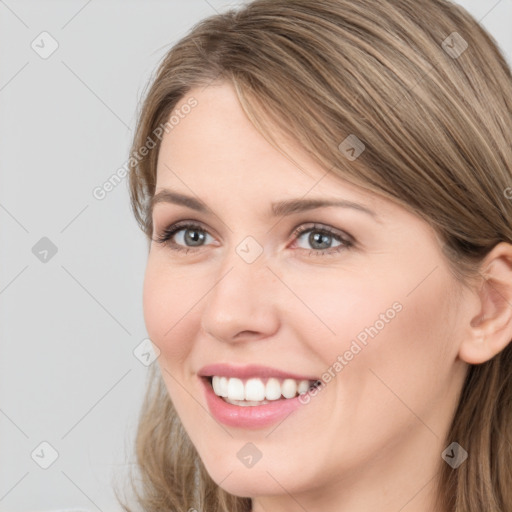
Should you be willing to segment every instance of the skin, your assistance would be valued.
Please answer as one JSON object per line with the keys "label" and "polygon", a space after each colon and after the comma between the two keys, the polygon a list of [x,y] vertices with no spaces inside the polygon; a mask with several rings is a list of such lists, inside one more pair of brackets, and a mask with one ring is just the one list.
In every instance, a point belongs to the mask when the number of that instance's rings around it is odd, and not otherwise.
{"label": "skin", "polygon": [[[193,90],[177,104],[178,111],[192,95],[199,104],[163,137],[158,161],[156,193],[165,188],[201,199],[216,215],[200,213],[180,205],[158,202],[153,209],[154,237],[176,221],[189,220],[201,224],[205,241],[188,253],[173,251],[169,245],[152,242],[148,257],[143,298],[145,323],[151,339],[161,352],[158,360],[167,389],[185,428],[213,480],[231,494],[253,498],[253,511],[355,512],[373,510],[384,512],[432,512],[435,476],[441,465],[446,436],[469,363],[483,362],[502,350],[512,337],[512,246],[500,243],[485,262],[503,301],[490,289],[467,290],[453,279],[435,234],[424,221],[395,204],[347,182],[322,168],[290,140],[287,147],[304,172],[268,143],[246,118],[230,85],[223,83]],[[322,375],[351,345],[354,338],[398,302],[403,307],[393,317],[318,394],[279,424],[265,429],[241,429],[218,424],[209,413],[197,373],[202,366],[216,362],[267,365],[303,375]],[[325,207],[280,218],[268,217],[271,201],[306,197],[330,197],[347,199],[367,206],[377,214],[378,219],[351,208]],[[335,237],[322,246],[308,239],[310,232],[293,237],[294,228],[317,223],[354,238],[355,246],[321,257],[320,248],[341,246]],[[248,236],[252,236],[264,251],[252,264],[243,260],[235,249]],[[251,469],[243,466],[236,454],[247,442],[254,443],[263,456]],[[174,235],[174,242],[187,248],[184,229]]]}

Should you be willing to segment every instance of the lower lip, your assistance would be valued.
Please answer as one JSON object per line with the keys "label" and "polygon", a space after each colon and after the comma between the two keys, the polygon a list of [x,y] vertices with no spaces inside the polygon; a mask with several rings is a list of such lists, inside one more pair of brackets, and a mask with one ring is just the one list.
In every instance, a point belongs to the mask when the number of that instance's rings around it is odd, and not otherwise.
{"label": "lower lip", "polygon": [[206,399],[209,409],[213,416],[220,422],[228,426],[244,428],[262,428],[273,424],[284,418],[303,405],[299,400],[299,396],[291,399],[282,399],[273,401],[269,403],[255,406],[239,406],[227,403],[215,394],[208,380],[204,378],[200,378],[204,387]]}

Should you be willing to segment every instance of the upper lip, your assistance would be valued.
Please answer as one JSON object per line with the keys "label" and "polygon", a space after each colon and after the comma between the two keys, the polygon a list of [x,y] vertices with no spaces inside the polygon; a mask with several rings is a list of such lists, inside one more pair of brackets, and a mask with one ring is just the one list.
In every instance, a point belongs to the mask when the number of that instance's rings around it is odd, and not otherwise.
{"label": "upper lip", "polygon": [[235,366],[230,364],[218,363],[204,366],[198,371],[198,375],[202,377],[220,376],[233,377],[244,379],[253,377],[260,378],[271,378],[271,377],[284,379],[288,378],[298,380],[304,380],[315,381],[319,378],[308,376],[303,376],[285,371],[265,366],[252,364],[243,366]]}

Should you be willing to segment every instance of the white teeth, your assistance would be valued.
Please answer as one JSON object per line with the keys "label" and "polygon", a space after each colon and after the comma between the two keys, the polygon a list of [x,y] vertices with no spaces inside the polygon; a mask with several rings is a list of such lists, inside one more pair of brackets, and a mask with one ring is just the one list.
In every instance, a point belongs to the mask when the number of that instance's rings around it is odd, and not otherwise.
{"label": "white teeth", "polygon": [[265,399],[265,386],[261,380],[256,378],[252,378],[247,381],[245,385],[245,400],[250,401],[261,401]]}
{"label": "white teeth", "polygon": [[222,397],[227,397],[228,395],[228,379],[225,377],[220,377],[219,382],[219,391],[220,391],[219,395]]}
{"label": "white teeth", "polygon": [[219,382],[220,379],[216,376],[212,378],[212,385],[214,392],[217,396],[221,396]]}
{"label": "white teeth", "polygon": [[286,398],[294,398],[297,392],[297,384],[295,380],[293,379],[285,379],[282,385],[282,395]]}
{"label": "white teeth", "polygon": [[244,384],[241,379],[235,378],[229,378],[228,384],[227,397],[233,400],[244,400],[245,398]]}
{"label": "white teeth", "polygon": [[266,400],[260,401],[233,400],[226,398],[225,401],[231,404],[241,406],[252,406],[263,405],[268,403],[270,402]]}
{"label": "white teeth", "polygon": [[275,400],[280,399],[281,395],[281,388],[280,384],[278,380],[274,378],[269,378],[266,385],[265,390],[265,396],[267,400]]}
{"label": "white teeth", "polygon": [[301,380],[297,388],[297,392],[300,394],[302,394],[307,392],[309,388],[309,382],[304,380],[302,382]]}
{"label": "white teeth", "polygon": [[227,397],[228,395],[228,379],[225,377],[214,377],[212,380],[212,384],[214,391],[217,396],[223,397]]}
{"label": "white teeth", "polygon": [[283,398],[288,399],[293,398],[298,394],[306,393],[313,383],[307,380],[298,381],[294,379],[285,379],[281,381],[276,378],[270,378],[265,382],[259,378],[251,378],[244,382],[241,378],[229,378],[221,376],[212,376],[212,387],[216,395],[225,398],[228,403],[235,403],[235,405],[259,405]]}

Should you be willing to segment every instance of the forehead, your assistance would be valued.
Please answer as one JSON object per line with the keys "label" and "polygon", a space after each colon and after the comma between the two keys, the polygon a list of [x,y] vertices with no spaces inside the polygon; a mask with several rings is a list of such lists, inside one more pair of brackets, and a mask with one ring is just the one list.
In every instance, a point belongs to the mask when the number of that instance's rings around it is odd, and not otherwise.
{"label": "forehead", "polygon": [[[176,105],[174,118],[179,118],[179,122],[163,137],[158,160],[158,179],[168,178],[168,167],[173,168],[176,172],[180,169],[201,179],[211,179],[214,174],[216,183],[226,183],[228,177],[230,183],[255,178],[253,185],[260,181],[273,182],[288,175],[293,180],[302,177],[301,182],[306,185],[321,169],[313,169],[310,162],[299,162],[295,165],[268,143],[247,118],[231,85],[219,85],[193,89]],[[184,106],[192,97],[197,105],[185,115],[179,115]],[[299,156],[300,148],[293,148],[293,154]]]}
{"label": "forehead", "polygon": [[[186,178],[197,186],[203,183],[212,186],[240,188],[248,184],[254,192],[272,189],[293,188],[295,193],[304,193],[313,188],[319,193],[331,191],[333,186],[341,183],[340,179],[316,162],[293,141],[282,139],[280,143],[293,156],[294,162],[273,146],[259,133],[246,116],[231,85],[225,84],[193,89],[176,105],[173,114],[175,124],[163,137],[157,165],[157,187],[179,186],[180,180]],[[183,108],[192,100],[197,104],[185,114]],[[358,189],[351,187],[354,193]]]}
{"label": "forehead", "polygon": [[[255,203],[262,212],[271,212],[270,204],[293,199],[329,198],[359,203],[376,212],[381,219],[397,207],[394,203],[349,182],[319,164],[295,141],[279,136],[278,143],[292,157],[293,161],[277,148],[273,147],[246,117],[233,87],[227,83],[219,85],[193,89],[180,100],[173,111],[173,127],[163,137],[158,159],[156,193],[164,189],[175,191],[183,195],[194,196],[215,208],[228,205],[241,208]],[[191,108],[183,108],[187,105],[195,105]]]}

